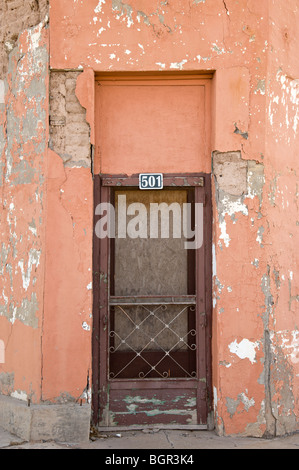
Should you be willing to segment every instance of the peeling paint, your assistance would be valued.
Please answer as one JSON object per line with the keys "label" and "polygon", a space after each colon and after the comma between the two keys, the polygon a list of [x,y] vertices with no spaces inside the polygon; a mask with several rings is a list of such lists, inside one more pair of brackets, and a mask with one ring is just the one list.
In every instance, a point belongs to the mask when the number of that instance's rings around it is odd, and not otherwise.
{"label": "peeling paint", "polygon": [[12,394],[14,390],[15,380],[14,373],[6,372],[0,372],[0,393],[4,395],[11,395],[11,392]]}
{"label": "peeling paint", "polygon": [[141,396],[127,396],[124,400],[125,402],[130,404],[134,403],[138,404],[139,403],[145,404],[144,403],[148,404],[157,405],[162,405],[166,402],[163,400],[161,400],[153,398],[149,399],[140,397]]}
{"label": "peeling paint", "polygon": [[249,360],[252,364],[257,361],[256,360],[256,348],[260,347],[259,346],[256,342],[253,342],[245,338],[238,343],[237,340],[234,341],[228,346],[231,353],[235,354],[241,359],[249,359]]}
{"label": "peeling paint", "polygon": [[20,400],[23,401],[27,402],[28,401],[28,397],[26,392],[18,390],[17,390],[11,393],[11,395],[12,397]]}
{"label": "peeling paint", "polygon": [[61,157],[66,167],[84,167],[91,168],[91,142],[90,127],[86,120],[86,112],[80,103],[76,95],[76,86],[78,78],[82,72],[64,71],[58,72],[51,72],[50,81],[50,148]]}
{"label": "peeling paint", "polygon": [[[94,122],[94,97],[87,106],[79,99],[77,84],[88,69],[94,83],[93,70],[124,72],[213,72],[213,126],[209,152],[213,152],[214,213],[213,266],[215,316],[213,326],[214,409],[217,433],[273,436],[294,431],[298,417],[298,324],[296,315],[299,300],[297,275],[296,214],[298,207],[298,83],[296,53],[296,1],[286,0],[283,7],[276,2],[266,6],[264,2],[208,2],[201,0],[186,2],[134,2],[97,0],[93,2],[51,0],[50,18],[51,38],[51,78],[50,147],[54,150],[47,155],[48,136],[47,83],[49,77],[48,18],[44,11],[22,15],[22,25],[10,24],[12,32],[2,33],[0,84],[0,182],[2,194],[0,268],[2,279],[0,294],[1,337],[6,346],[5,363],[1,363],[0,392],[24,400],[36,389],[36,395],[51,399],[73,400],[86,382],[86,364],[90,362],[89,336],[91,312],[90,247],[86,241],[92,234],[87,220],[92,219],[91,175]],[[159,407],[164,400],[142,402],[143,397],[127,397],[127,415],[140,412],[141,406],[147,406],[149,416],[163,417]],[[22,362],[12,358],[9,347],[22,336],[27,346],[21,350]],[[193,399],[186,399],[180,411],[187,419],[196,421]],[[79,351],[84,371],[71,364],[68,348]],[[43,372],[42,385],[38,379],[30,385],[31,370],[27,364]],[[178,395],[168,411],[170,416],[182,398]],[[24,371],[19,367],[12,373],[14,361],[24,365]],[[111,412],[110,423],[115,424],[120,418]],[[51,81],[56,73],[64,77],[60,82]],[[193,171],[204,171],[199,160]],[[69,318],[64,300],[71,302]],[[53,252],[56,256],[57,268],[52,266]],[[64,368],[57,351],[66,358]],[[101,281],[107,284],[107,276],[101,273]],[[76,367],[77,377],[70,367]]]}
{"label": "peeling paint", "polygon": [[261,95],[265,95],[266,89],[265,79],[262,79],[258,81],[255,91],[255,93],[260,93]]}
{"label": "peeling paint", "polygon": [[86,323],[88,322],[83,322],[82,325],[83,330],[88,331],[90,331],[90,326]]}
{"label": "peeling paint", "polygon": [[41,253],[42,252],[32,249],[31,249],[29,253],[28,261],[26,271],[24,268],[24,262],[25,261],[21,260],[17,263],[21,271],[22,275],[23,284],[23,288],[27,291],[30,284],[31,276],[31,274],[34,264],[37,268],[39,265]]}

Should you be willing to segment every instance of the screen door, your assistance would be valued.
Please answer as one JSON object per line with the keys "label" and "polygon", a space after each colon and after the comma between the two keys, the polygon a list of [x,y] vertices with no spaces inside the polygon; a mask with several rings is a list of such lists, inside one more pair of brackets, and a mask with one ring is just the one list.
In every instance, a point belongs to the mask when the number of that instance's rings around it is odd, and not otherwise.
{"label": "screen door", "polygon": [[[103,176],[95,180],[97,201],[103,204],[107,211],[100,211],[98,219],[107,232],[97,237],[94,245],[95,279],[95,314],[98,319],[98,339],[96,343],[96,374],[99,382],[97,406],[99,411],[98,424],[102,426],[171,425],[206,425],[209,406],[208,392],[210,375],[209,340],[209,300],[210,292],[209,273],[210,219],[208,199],[209,195],[209,177],[194,175],[180,175],[165,177],[163,190],[139,190],[137,177],[115,177]],[[201,231],[196,243],[196,232]]]}

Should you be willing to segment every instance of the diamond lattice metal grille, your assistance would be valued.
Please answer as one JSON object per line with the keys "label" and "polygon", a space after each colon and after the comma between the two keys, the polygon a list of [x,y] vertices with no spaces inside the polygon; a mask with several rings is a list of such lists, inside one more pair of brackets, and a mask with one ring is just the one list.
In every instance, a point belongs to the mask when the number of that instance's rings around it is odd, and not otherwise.
{"label": "diamond lattice metal grille", "polygon": [[109,379],[134,378],[142,379],[149,378],[162,378],[187,377],[192,378],[196,377],[196,350],[195,305],[190,304],[161,303],[157,304],[116,304],[110,307],[109,344]]}

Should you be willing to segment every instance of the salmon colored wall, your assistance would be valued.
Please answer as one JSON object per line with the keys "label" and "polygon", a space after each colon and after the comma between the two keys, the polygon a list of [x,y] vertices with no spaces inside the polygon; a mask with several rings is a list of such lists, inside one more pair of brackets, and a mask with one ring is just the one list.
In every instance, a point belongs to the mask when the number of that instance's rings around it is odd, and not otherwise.
{"label": "salmon colored wall", "polygon": [[58,402],[77,399],[87,393],[91,362],[91,340],[90,335],[92,327],[91,308],[92,303],[91,268],[90,261],[91,253],[90,238],[92,231],[92,182],[90,169],[64,168],[61,158],[49,149],[48,160],[46,256],[45,297],[45,311],[43,345],[43,368],[42,399]]}
{"label": "salmon colored wall", "polygon": [[[217,432],[227,434],[261,435],[295,429],[298,415],[297,351],[298,343],[296,312],[298,319],[297,258],[294,247],[296,210],[295,167],[295,150],[297,118],[294,100],[298,82],[289,82],[290,64],[294,64],[291,77],[299,76],[294,52],[295,26],[293,13],[299,9],[292,0],[286,1],[286,9],[279,9],[274,2],[220,0],[187,2],[176,0],[165,2],[131,0],[128,4],[118,0],[80,2],[52,0],[50,14],[51,46],[51,67],[57,69],[73,69],[85,70],[80,77],[80,90],[85,89],[82,99],[85,103],[94,142],[94,107],[93,72],[213,72],[211,113],[212,117],[211,151],[239,153],[239,164],[234,155],[222,168],[245,168],[245,189],[237,185],[231,192],[219,175],[216,153],[213,184],[213,305],[213,369],[214,407]],[[121,160],[111,157],[104,171],[140,171],[138,164],[122,167]],[[71,272],[77,268],[73,255],[77,248],[65,239],[63,248]],[[58,271],[67,292],[71,292],[72,279],[65,278],[64,268]],[[57,302],[57,312],[64,312],[70,299],[66,295]],[[212,169],[211,156],[201,165],[193,165],[196,171]],[[283,234],[281,218],[287,206],[291,212],[283,225],[288,227]],[[69,359],[65,366],[70,376],[77,370]],[[286,41],[288,54],[279,51],[282,41]],[[101,162],[96,152],[94,167],[98,172]],[[81,290],[89,279],[87,270],[81,281]],[[289,128],[280,120],[288,112]],[[87,358],[90,352],[87,340],[83,353]],[[64,339],[62,335],[56,346],[64,348]],[[89,190],[87,203],[92,207],[92,195]],[[74,389],[71,378],[64,383]],[[82,172],[87,170],[76,169],[76,178]],[[280,144],[276,136],[284,133]],[[282,239],[288,249],[281,249]],[[84,381],[77,380],[82,390]],[[169,158],[169,169],[174,163]],[[69,211],[74,213],[71,201]],[[77,335],[75,323],[72,332]],[[288,110],[286,100],[291,101]],[[85,223],[89,223],[86,212]]]}

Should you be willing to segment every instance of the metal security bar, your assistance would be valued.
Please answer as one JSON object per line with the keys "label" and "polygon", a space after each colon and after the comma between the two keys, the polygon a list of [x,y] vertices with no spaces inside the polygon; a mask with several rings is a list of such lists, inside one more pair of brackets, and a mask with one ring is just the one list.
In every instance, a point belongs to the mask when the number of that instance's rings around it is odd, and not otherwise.
{"label": "metal security bar", "polygon": [[139,379],[154,378],[162,379],[183,377],[196,378],[196,352],[197,346],[196,342],[195,307],[196,302],[195,296],[167,297],[149,297],[115,297],[110,299],[109,344],[109,379],[135,378]]}

